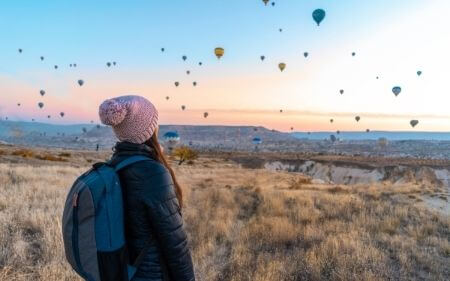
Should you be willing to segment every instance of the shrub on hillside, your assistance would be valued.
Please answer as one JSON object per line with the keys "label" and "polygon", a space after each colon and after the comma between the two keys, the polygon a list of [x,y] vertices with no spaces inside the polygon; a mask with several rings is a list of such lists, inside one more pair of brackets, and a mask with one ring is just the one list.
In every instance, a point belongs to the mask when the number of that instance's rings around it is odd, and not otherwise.
{"label": "shrub on hillside", "polygon": [[188,147],[184,146],[180,147],[178,147],[173,150],[172,155],[178,160],[178,164],[180,165],[184,162],[187,161],[191,163],[192,163],[192,161],[198,158],[198,153],[194,150]]}

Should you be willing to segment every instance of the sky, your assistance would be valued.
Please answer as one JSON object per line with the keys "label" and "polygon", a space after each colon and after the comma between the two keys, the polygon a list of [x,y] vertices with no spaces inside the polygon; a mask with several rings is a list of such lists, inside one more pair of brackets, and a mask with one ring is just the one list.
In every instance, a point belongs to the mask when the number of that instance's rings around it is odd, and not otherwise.
{"label": "sky", "polygon": [[[170,0],[91,1],[87,0],[50,1],[17,0],[0,2],[0,117],[12,120],[32,120],[62,124],[98,122],[98,106],[104,99],[127,94],[139,94],[151,100],[160,111],[160,124],[241,125],[262,126],[283,131],[330,131],[391,130],[450,131],[450,89],[448,82],[450,39],[448,35],[450,2],[445,0],[382,0],[372,1],[350,0],[275,0],[275,6],[265,5],[262,0]],[[327,15],[319,27],[313,20],[311,14],[317,8],[325,9]],[[215,47],[224,47],[225,54],[219,61],[214,54]],[[392,92],[393,86],[401,86],[402,92],[396,98]],[[408,123],[413,119],[419,120],[419,125],[413,129]],[[280,61],[287,64],[283,73],[277,68]],[[116,61],[116,66],[107,68],[106,63]],[[86,83],[81,87],[76,83],[80,78]],[[37,105],[40,101],[46,105],[41,110]],[[47,92],[42,98],[39,93],[42,88]],[[203,118],[203,112],[209,112],[208,118]],[[62,119],[58,114],[62,111],[66,113]],[[310,53],[306,59],[303,55],[304,51]],[[356,122],[354,116],[360,116],[361,120]],[[77,68],[68,66],[76,62]],[[174,86],[175,81],[180,83],[179,87]],[[423,71],[420,77],[415,73]]]}

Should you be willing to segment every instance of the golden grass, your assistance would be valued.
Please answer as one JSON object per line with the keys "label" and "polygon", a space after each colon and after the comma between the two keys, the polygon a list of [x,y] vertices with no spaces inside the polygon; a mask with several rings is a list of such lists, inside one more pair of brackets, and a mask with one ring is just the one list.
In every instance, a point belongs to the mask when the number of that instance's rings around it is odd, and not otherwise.
{"label": "golden grass", "polygon": [[[264,170],[248,170],[226,161],[200,158],[194,165],[173,166],[184,187],[187,205],[184,214],[198,280],[210,281],[347,280],[450,280],[450,218],[423,209],[410,195],[420,196],[420,190],[414,186],[396,186],[384,185],[357,187],[312,184],[310,180],[300,176],[283,172],[271,172]],[[86,169],[67,166],[29,166],[25,164],[0,164],[0,268],[0,280],[80,280],[71,270],[65,261],[61,238],[61,214],[66,192],[76,177]]]}
{"label": "golden grass", "polygon": [[35,152],[29,149],[18,149],[14,151],[10,154],[16,156],[20,156],[24,158],[30,158],[35,156]]}
{"label": "golden grass", "polygon": [[67,162],[68,160],[61,157],[70,157],[70,153],[60,153],[59,156],[52,155],[51,153],[42,153],[38,154],[34,151],[29,149],[17,149],[12,152],[11,155],[15,156],[19,156],[23,158],[34,158],[40,160],[58,162]]}

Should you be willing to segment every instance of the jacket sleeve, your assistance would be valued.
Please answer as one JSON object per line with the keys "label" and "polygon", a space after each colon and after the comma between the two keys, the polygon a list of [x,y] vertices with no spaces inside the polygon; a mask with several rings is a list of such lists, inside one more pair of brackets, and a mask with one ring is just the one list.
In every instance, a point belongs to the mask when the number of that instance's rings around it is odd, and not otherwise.
{"label": "jacket sleeve", "polygon": [[143,199],[147,208],[148,215],[155,234],[167,266],[168,271],[172,279],[179,281],[194,281],[195,277],[191,255],[188,245],[187,236],[183,224],[179,203],[176,196],[172,179],[170,174],[164,166],[156,162],[152,162],[153,167],[148,170],[145,179],[147,188],[143,190]]}

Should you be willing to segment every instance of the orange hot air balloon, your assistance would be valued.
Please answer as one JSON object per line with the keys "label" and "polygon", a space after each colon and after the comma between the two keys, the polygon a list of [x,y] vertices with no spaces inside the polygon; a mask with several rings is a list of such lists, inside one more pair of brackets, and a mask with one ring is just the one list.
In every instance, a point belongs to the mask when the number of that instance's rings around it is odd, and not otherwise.
{"label": "orange hot air balloon", "polygon": [[225,51],[224,50],[224,49],[220,47],[216,47],[214,52],[217,58],[219,59],[223,56]]}

